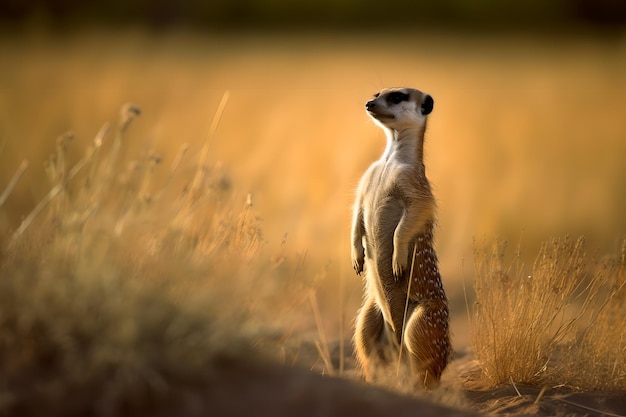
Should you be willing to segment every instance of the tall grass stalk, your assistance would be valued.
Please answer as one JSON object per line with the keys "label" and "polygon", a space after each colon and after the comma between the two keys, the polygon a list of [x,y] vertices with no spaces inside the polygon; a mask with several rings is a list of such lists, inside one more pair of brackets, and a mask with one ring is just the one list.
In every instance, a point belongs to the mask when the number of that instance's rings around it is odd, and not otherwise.
{"label": "tall grass stalk", "polygon": [[309,294],[309,300],[315,321],[319,339],[315,342],[317,350],[325,365],[325,369],[330,376],[335,375],[335,370],[332,361],[331,355],[328,346],[328,342],[325,329],[323,325],[319,307],[316,294],[313,290]]}
{"label": "tall grass stalk", "polygon": [[43,209],[61,193],[63,192],[69,181],[71,181],[85,166],[91,159],[94,153],[93,150],[88,152],[84,157],[77,162],[67,174],[60,174],[58,169],[65,166],[63,161],[63,165],[58,165],[53,172],[52,178],[58,181],[47,194],[24,219],[18,228],[13,234],[8,246],[13,245],[17,239],[19,239],[37,216],[41,213]]}
{"label": "tall grass stalk", "polygon": [[0,196],[0,208],[4,204],[26,170],[28,166],[28,160],[23,160],[15,173]]}
{"label": "tall grass stalk", "polygon": [[189,196],[193,199],[203,185],[204,184],[204,180],[207,174],[207,160],[210,144],[214,136],[230,96],[230,91],[226,90],[223,95],[215,113],[206,138],[200,154],[200,157],[196,174],[191,185]]}

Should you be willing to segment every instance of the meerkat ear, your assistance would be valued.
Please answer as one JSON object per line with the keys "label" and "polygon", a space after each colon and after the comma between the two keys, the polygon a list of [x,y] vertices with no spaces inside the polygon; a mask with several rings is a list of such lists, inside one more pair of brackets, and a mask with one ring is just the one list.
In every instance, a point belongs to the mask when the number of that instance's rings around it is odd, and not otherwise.
{"label": "meerkat ear", "polygon": [[434,101],[432,97],[430,95],[426,94],[423,99],[421,106],[421,111],[423,115],[427,115],[431,113],[433,109],[434,105]]}

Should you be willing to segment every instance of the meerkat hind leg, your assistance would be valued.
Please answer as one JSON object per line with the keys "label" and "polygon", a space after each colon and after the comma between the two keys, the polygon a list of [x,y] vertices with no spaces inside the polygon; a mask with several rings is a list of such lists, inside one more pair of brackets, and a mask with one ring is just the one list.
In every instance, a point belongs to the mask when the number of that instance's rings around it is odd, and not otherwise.
{"label": "meerkat hind leg", "polygon": [[358,362],[363,372],[366,381],[371,382],[378,368],[387,362],[386,351],[388,347],[386,341],[386,324],[382,314],[373,297],[367,298],[359,312],[357,319],[354,340],[355,350]]}
{"label": "meerkat hind leg", "polygon": [[442,372],[448,362],[449,340],[447,329],[443,329],[437,320],[437,305],[429,305],[434,303],[427,302],[426,304],[417,304],[408,318],[404,333],[403,343],[408,352],[415,379],[414,383],[421,388],[431,389],[437,386]]}

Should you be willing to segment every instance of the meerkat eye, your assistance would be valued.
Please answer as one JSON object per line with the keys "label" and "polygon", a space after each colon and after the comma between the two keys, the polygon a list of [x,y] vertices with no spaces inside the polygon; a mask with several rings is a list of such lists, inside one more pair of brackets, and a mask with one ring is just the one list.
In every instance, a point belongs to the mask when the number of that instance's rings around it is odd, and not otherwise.
{"label": "meerkat eye", "polygon": [[409,97],[409,95],[401,92],[392,92],[387,96],[387,100],[389,103],[398,104],[402,102],[403,101],[407,101]]}

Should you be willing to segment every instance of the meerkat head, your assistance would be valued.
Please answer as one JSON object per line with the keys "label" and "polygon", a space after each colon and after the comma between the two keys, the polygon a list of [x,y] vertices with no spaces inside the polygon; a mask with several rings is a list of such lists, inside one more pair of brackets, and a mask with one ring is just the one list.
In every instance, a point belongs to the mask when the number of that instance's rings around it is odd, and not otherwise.
{"label": "meerkat head", "polygon": [[374,98],[366,103],[366,110],[369,116],[381,127],[396,130],[413,127],[418,128],[424,127],[427,115],[432,112],[434,104],[433,98],[429,95],[415,89],[407,88],[393,88],[391,89],[385,89],[375,94]]}

